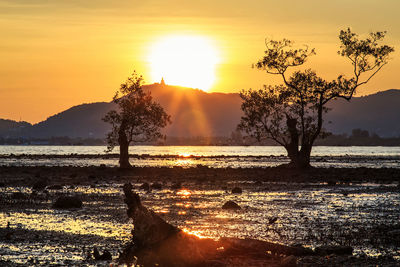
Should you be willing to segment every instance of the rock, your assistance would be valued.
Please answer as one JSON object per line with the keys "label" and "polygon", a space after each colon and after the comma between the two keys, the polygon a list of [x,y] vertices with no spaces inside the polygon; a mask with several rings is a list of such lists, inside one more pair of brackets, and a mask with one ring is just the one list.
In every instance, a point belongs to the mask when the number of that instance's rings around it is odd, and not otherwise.
{"label": "rock", "polygon": [[57,199],[53,205],[53,208],[63,209],[78,208],[82,208],[82,202],[78,197],[72,196],[62,196]]}
{"label": "rock", "polygon": [[48,186],[47,189],[52,190],[63,190],[63,186],[61,185],[50,185],[52,186]]}
{"label": "rock", "polygon": [[239,205],[233,201],[227,201],[222,207],[222,209],[234,210],[238,210],[242,208]]}
{"label": "rock", "polygon": [[150,191],[150,187],[149,183],[146,182],[142,184],[139,188],[140,190],[149,191]]}
{"label": "rock", "polygon": [[46,180],[44,179],[42,179],[38,181],[33,184],[32,189],[34,190],[41,191],[45,189],[47,185],[48,185]]}
{"label": "rock", "polygon": [[262,186],[262,182],[261,181],[257,181],[253,183],[255,184],[253,185],[258,186]]}
{"label": "rock", "polygon": [[88,175],[88,179],[92,180],[96,179],[96,176],[92,174],[90,175]]}
{"label": "rock", "polygon": [[11,196],[12,199],[16,200],[27,199],[28,197],[27,195],[21,192],[14,192]]}
{"label": "rock", "polygon": [[153,183],[151,186],[152,189],[157,190],[162,190],[162,184],[160,183],[155,182],[157,183]]}
{"label": "rock", "polygon": [[273,217],[268,219],[268,223],[271,224],[275,223],[278,219],[278,217]]}
{"label": "rock", "polygon": [[324,246],[316,247],[315,249],[315,253],[322,256],[331,255],[331,254],[338,255],[352,255],[353,251],[353,248],[349,246],[335,246],[331,245],[333,246]]}
{"label": "rock", "polygon": [[232,190],[232,193],[235,194],[241,194],[242,193],[242,189],[238,187],[234,187]]}
{"label": "rock", "polygon": [[112,260],[112,256],[110,252],[106,249],[104,250],[103,254],[100,254],[97,248],[98,247],[94,247],[94,250],[93,255],[95,259],[95,260],[100,261],[107,261]]}
{"label": "rock", "polygon": [[297,266],[297,258],[295,256],[291,255],[289,256],[288,256],[282,259],[281,264],[282,267],[292,267]]}
{"label": "rock", "polygon": [[327,184],[329,186],[335,186],[336,184],[336,182],[334,181],[328,181]]}
{"label": "rock", "polygon": [[182,188],[182,184],[180,182],[176,182],[171,185],[171,189],[176,190],[177,190]]}

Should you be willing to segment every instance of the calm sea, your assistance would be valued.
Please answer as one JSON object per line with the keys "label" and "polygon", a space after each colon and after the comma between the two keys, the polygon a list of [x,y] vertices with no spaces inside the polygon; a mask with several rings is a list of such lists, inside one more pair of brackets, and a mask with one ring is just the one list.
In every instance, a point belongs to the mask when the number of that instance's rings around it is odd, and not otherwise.
{"label": "calm sea", "polygon": [[[285,150],[279,146],[131,146],[130,154],[142,157],[131,157],[132,164],[139,166],[176,166],[189,167],[201,165],[211,167],[257,167],[274,166],[288,162]],[[115,166],[119,163],[117,158],[106,158],[106,147],[102,146],[0,146],[0,165],[24,165],[35,166],[39,165],[52,166],[63,166],[68,165],[77,166],[100,165]],[[312,155],[312,162],[313,166],[330,167],[389,167],[400,168],[400,147],[366,147],[354,146],[348,147],[326,146],[318,146],[313,148]],[[65,157],[52,157],[52,155],[65,155]],[[35,155],[49,155],[46,157],[35,157]],[[117,147],[112,153],[118,153]]]}

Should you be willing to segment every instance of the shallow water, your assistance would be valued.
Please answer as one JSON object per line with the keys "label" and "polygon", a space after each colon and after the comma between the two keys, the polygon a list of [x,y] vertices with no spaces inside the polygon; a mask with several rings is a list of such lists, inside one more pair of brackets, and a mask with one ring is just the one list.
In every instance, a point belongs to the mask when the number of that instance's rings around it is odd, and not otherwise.
{"label": "shallow water", "polygon": [[[275,166],[289,162],[284,148],[277,146],[184,146],[130,146],[131,162],[134,166],[143,167],[172,167],[176,166],[187,167],[205,166],[215,168],[238,168]],[[0,146],[0,165],[17,166],[96,166],[102,164],[109,166],[118,166],[117,154],[107,155],[103,146]],[[311,162],[314,167],[337,167],[400,168],[400,147],[334,147],[318,146],[313,149]]]}
{"label": "shallow water", "polygon": [[[353,245],[356,254],[366,254],[371,256],[386,255],[400,257],[397,244],[387,233],[400,225],[400,193],[394,185],[365,184],[328,186],[324,184],[295,184],[264,183],[256,186],[250,181],[236,181],[227,184],[211,182],[193,183],[185,184],[183,189],[177,190],[169,189],[169,184],[163,184],[164,190],[140,193],[143,204],[154,210],[171,223],[175,224],[185,231],[201,237],[233,236],[254,238],[287,244],[299,243],[311,247],[327,244]],[[30,194],[31,189],[24,187],[13,188],[9,187],[0,189],[2,197],[1,208],[5,211],[0,214],[0,228],[12,231],[26,231],[22,240],[0,241],[0,250],[3,260],[26,264],[33,260],[39,264],[80,264],[86,257],[85,253],[96,245],[101,249],[108,248],[116,258],[122,243],[129,240],[132,227],[126,216],[120,184],[102,184],[94,188],[87,186],[78,186],[73,189],[66,188],[62,191],[50,191],[48,195],[38,196],[32,204],[20,201],[11,206],[8,196],[15,191]],[[84,208],[77,210],[55,210],[51,208],[52,201],[58,194],[79,194],[84,202]],[[227,200],[233,200],[243,208],[239,211],[225,211],[220,208]],[[231,194],[230,189],[239,185],[243,190],[243,194]],[[273,223],[268,222],[276,217],[277,221]],[[133,185],[138,188],[141,182]]]}
{"label": "shallow water", "polygon": [[[191,155],[196,156],[278,156],[287,154],[285,150],[282,146],[131,146],[129,150],[130,154],[145,155],[178,155],[187,156]],[[101,154],[105,154],[106,146],[23,146],[12,146],[4,145],[0,147],[0,155],[7,155],[11,154],[18,155],[22,154],[35,155],[58,155],[81,154],[89,154],[94,155]],[[315,146],[312,152],[312,156],[400,156],[400,147],[364,146]],[[115,148],[113,153],[117,153],[119,149]]]}

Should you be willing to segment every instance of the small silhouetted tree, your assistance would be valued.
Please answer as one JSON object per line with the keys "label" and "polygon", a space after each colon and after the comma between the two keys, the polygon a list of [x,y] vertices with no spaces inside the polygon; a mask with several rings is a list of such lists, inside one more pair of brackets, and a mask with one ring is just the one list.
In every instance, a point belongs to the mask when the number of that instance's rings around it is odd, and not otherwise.
{"label": "small silhouetted tree", "polygon": [[317,137],[323,137],[325,133],[323,129],[323,114],[328,111],[326,104],[333,99],[342,98],[349,101],[359,87],[369,82],[387,63],[394,48],[380,43],[384,39],[386,32],[379,32],[371,33],[366,39],[360,39],[358,35],[349,29],[340,31],[339,37],[340,41],[340,49],[337,53],[349,60],[352,65],[353,74],[350,79],[340,74],[335,80],[329,81],[318,76],[315,71],[309,69],[305,70],[298,70],[288,74],[289,70],[303,65],[309,57],[315,54],[315,49],[303,48],[293,48],[291,41],[284,39],[280,41],[272,40],[266,43],[267,48],[264,57],[255,65],[259,69],[264,70],[267,74],[276,75],[282,78],[283,84],[276,86],[265,86],[260,90],[243,90],[240,95],[243,101],[241,108],[244,114],[238,127],[259,140],[266,138],[271,139],[285,147],[291,161],[289,165],[298,168],[310,167],[310,156],[313,144]]}
{"label": "small silhouetted tree", "polygon": [[111,130],[107,135],[108,151],[111,151],[115,146],[119,145],[120,149],[120,156],[119,163],[121,168],[130,168],[129,157],[129,145],[133,143],[145,142],[157,139],[162,137],[160,130],[170,122],[170,117],[158,103],[154,102],[150,93],[143,90],[142,87],[143,78],[134,72],[120,87],[112,101],[118,105],[118,109],[109,111],[102,120],[109,122],[112,126]]}

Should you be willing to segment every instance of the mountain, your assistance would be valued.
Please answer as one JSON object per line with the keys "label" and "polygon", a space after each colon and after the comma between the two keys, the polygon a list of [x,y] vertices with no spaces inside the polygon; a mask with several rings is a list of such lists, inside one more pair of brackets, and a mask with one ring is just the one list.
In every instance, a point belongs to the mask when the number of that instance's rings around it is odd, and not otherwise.
{"label": "mountain", "polygon": [[[241,99],[237,93],[207,93],[197,89],[165,85],[156,83],[143,86],[145,90],[150,91],[155,100],[159,102],[171,116],[172,122],[163,132],[169,136],[182,137],[215,136],[229,136],[239,122],[242,113],[240,109]],[[359,128],[373,132],[383,137],[400,136],[400,90],[389,90],[362,97],[355,97],[349,102],[342,100],[337,100],[330,103],[331,110],[327,115],[325,121],[333,123],[325,123],[325,128],[334,133],[351,133],[352,129]],[[76,106],[50,117],[46,120],[37,124],[24,126],[16,135],[26,137],[44,138],[54,136],[58,136],[103,138],[110,128],[108,124],[104,123],[101,119],[107,112],[115,107],[114,103],[100,102],[98,103],[84,104]]]}
{"label": "mountain", "polygon": [[325,116],[325,122],[331,121],[333,123],[325,123],[325,127],[325,128],[334,133],[351,133],[352,129],[358,128],[367,130],[371,133],[375,133],[382,137],[396,137],[400,136],[400,90],[392,89],[361,97],[355,97],[349,102],[343,99],[340,99],[329,103],[329,107],[333,109]]}
{"label": "mountain", "polygon": [[109,130],[109,126],[104,122],[101,119],[108,111],[115,107],[114,103],[99,102],[98,103],[84,104],[79,105],[52,116],[45,120],[26,129],[23,133],[23,137],[40,138],[67,136],[73,138],[79,137],[88,138],[104,138],[105,134]]}
{"label": "mountain", "polygon": [[19,122],[11,120],[4,119],[0,119],[0,136],[7,136],[9,135],[14,136],[19,135],[24,129],[32,126],[30,123],[26,122]]}

